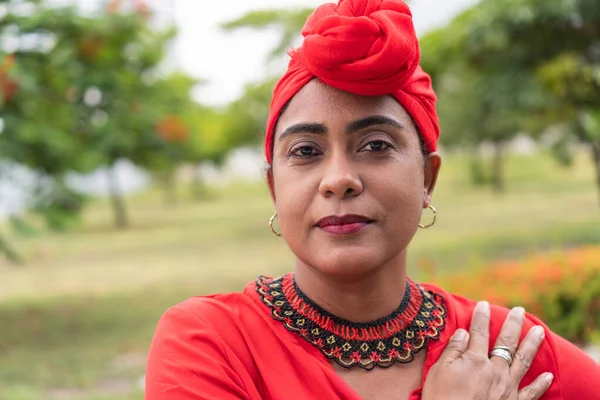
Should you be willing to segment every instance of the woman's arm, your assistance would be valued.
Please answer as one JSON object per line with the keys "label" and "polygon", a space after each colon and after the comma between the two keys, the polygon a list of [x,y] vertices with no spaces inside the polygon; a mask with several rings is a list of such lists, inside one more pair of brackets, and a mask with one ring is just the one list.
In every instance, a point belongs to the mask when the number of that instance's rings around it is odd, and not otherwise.
{"label": "woman's arm", "polygon": [[231,358],[236,357],[211,326],[198,315],[177,306],[167,311],[160,320],[149,353],[146,376],[146,400],[211,400],[215,399],[226,400],[234,400],[249,399],[242,380],[232,366]]}
{"label": "woman's arm", "polygon": [[562,399],[575,399],[600,400],[600,365],[585,353],[571,343],[556,334],[551,333],[549,339],[550,344],[553,350],[557,373],[557,379],[560,384]]}

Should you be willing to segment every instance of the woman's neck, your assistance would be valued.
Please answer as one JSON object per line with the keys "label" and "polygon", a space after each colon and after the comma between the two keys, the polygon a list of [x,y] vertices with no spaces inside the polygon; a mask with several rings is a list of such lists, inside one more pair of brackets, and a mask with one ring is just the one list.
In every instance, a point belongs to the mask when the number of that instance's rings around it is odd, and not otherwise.
{"label": "woman's neck", "polygon": [[405,294],[406,284],[406,253],[402,252],[399,256],[382,266],[370,271],[364,275],[350,279],[323,274],[319,270],[300,261],[296,261],[295,276],[296,283],[303,293],[322,308],[340,318],[354,322],[367,322],[388,316],[399,307]]}

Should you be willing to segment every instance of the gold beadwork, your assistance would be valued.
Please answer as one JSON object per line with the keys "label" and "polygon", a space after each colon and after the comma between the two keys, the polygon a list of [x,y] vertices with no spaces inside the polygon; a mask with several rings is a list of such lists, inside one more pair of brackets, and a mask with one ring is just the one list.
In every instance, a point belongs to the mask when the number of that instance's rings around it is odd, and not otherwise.
{"label": "gold beadwork", "polygon": [[[347,368],[358,367],[368,370],[378,367],[388,367],[395,363],[408,363],[414,360],[415,355],[425,348],[429,340],[440,340],[440,331],[444,329],[446,312],[443,296],[432,293],[428,299],[424,293],[429,293],[413,282],[407,281],[407,292],[416,295],[410,298],[421,300],[413,305],[417,308],[409,315],[398,313],[396,325],[400,330],[386,329],[386,336],[379,336],[378,331],[372,334],[365,328],[349,321],[319,320],[326,314],[318,314],[319,309],[310,303],[295,286],[293,273],[277,278],[258,277],[256,289],[265,305],[271,309],[271,316],[291,332],[295,332],[320,350],[326,357]],[[280,300],[286,304],[278,307]],[[292,315],[288,317],[287,311],[293,311]],[[279,283],[277,287],[270,286],[275,283]],[[426,318],[422,313],[429,314]]]}

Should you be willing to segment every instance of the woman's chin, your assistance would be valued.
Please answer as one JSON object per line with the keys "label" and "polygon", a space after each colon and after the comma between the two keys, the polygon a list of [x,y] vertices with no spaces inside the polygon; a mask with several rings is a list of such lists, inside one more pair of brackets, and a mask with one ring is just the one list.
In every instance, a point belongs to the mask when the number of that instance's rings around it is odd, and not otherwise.
{"label": "woman's chin", "polygon": [[386,263],[393,257],[382,257],[386,253],[381,249],[377,250],[372,247],[368,248],[353,246],[354,247],[336,248],[332,248],[325,251],[311,253],[305,263],[320,273],[329,276],[342,280],[353,280],[362,276],[372,273]]}

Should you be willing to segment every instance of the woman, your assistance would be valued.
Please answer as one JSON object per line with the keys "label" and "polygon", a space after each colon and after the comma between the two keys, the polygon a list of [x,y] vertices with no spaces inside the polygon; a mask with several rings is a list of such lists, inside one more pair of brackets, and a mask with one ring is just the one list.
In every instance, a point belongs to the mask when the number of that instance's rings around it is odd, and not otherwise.
{"label": "woman", "polygon": [[[261,277],[247,285],[243,292],[193,298],[171,309],[161,319],[149,354],[146,399],[539,399],[600,399],[600,367],[576,347],[549,331],[541,322],[520,308],[510,311],[483,303],[478,304],[431,285],[418,285],[407,277],[407,247],[419,226],[422,209],[431,209],[432,196],[442,159],[436,151],[439,130],[430,78],[419,68],[419,48],[408,7],[398,0],[343,0],[317,8],[303,28],[304,44],[291,54],[290,65],[274,91],[265,144],[268,184],[276,211],[270,228],[285,239],[296,258],[294,272],[278,278]],[[275,217],[279,219],[280,233],[272,229]]]}

